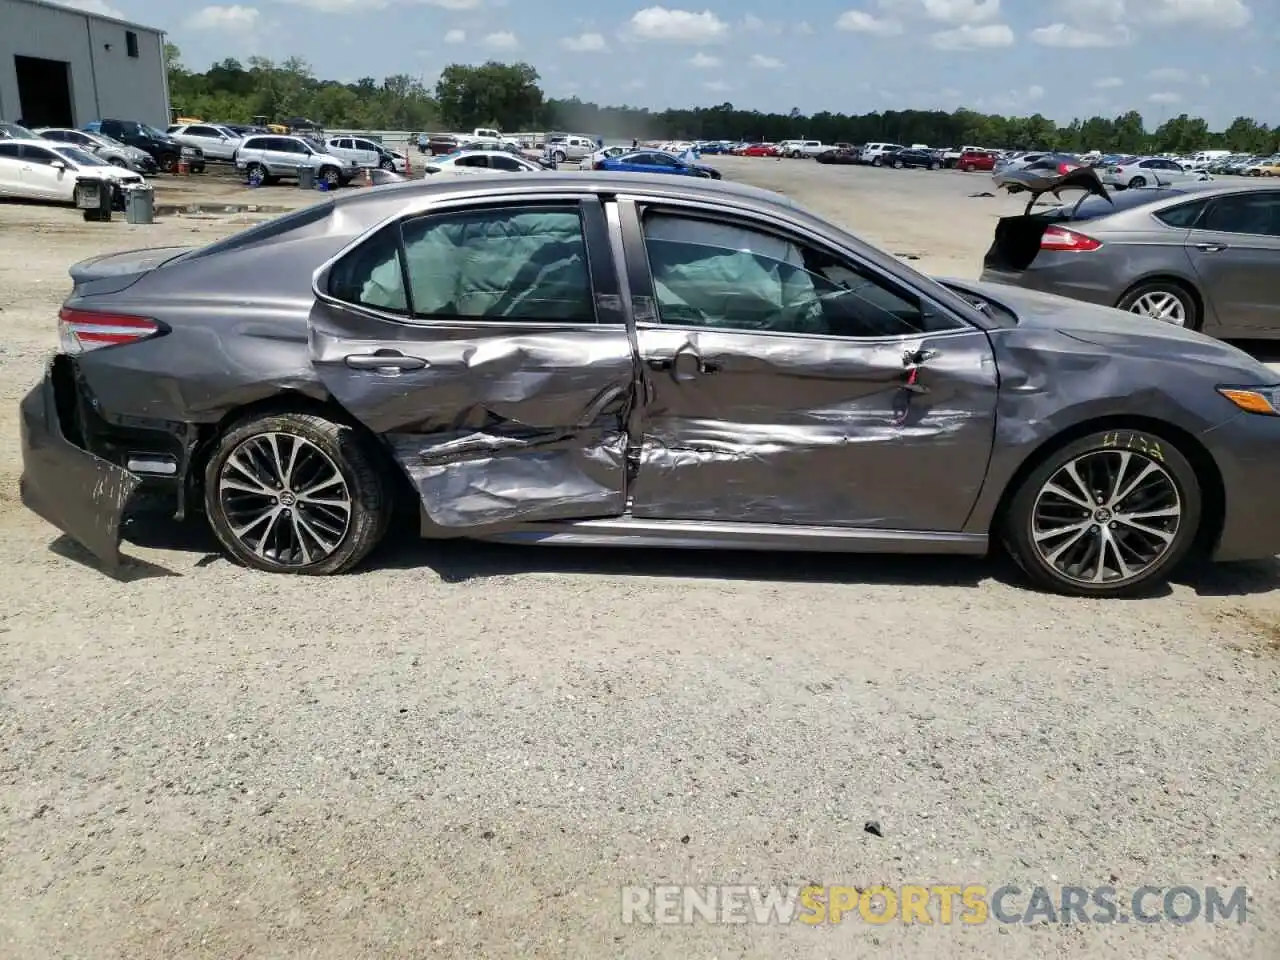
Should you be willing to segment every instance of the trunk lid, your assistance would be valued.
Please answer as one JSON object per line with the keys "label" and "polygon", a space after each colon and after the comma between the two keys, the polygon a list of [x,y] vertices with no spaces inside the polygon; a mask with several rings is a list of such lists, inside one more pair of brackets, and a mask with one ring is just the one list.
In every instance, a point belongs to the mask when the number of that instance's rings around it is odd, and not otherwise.
{"label": "trunk lid", "polygon": [[83,260],[70,267],[69,274],[75,287],[73,297],[117,293],[126,289],[147,273],[189,252],[195,248],[182,247],[149,248],[108,254]]}
{"label": "trunk lid", "polygon": [[[984,258],[984,271],[1005,275],[1020,273],[1030,267],[1038,255],[1044,234],[1050,226],[1091,219],[1114,207],[1114,200],[1093,168],[1078,167],[1064,174],[1042,170],[1017,170],[1002,174],[1000,186],[1012,192],[1028,192],[1030,196],[1022,215],[1001,218],[997,223],[992,244]],[[1084,191],[1075,204],[1032,214],[1032,209],[1038,200],[1047,193],[1061,199],[1062,191]],[[1106,202],[1101,208],[1094,207],[1092,217],[1079,217],[1079,213],[1094,196]]]}

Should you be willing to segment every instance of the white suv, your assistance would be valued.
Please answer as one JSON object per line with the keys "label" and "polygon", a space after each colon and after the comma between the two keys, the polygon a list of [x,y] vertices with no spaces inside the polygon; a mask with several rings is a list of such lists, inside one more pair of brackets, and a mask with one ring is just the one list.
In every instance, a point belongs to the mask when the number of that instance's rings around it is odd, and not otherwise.
{"label": "white suv", "polygon": [[361,168],[355,160],[336,157],[327,152],[322,144],[301,136],[256,135],[245,138],[235,156],[235,168],[267,186],[281,178],[297,178],[301,169],[308,167],[315,171],[316,181],[323,181],[330,189],[346,185],[359,173]]}
{"label": "white suv", "polygon": [[893,143],[873,142],[865,145],[861,153],[860,158],[863,163],[878,166],[883,165],[883,158],[885,154],[905,149],[902,145]]}
{"label": "white suv", "polygon": [[242,144],[243,138],[227,128],[214,124],[182,124],[168,127],[168,134],[182,144],[201,148],[206,159],[228,162],[234,158],[236,151]]}

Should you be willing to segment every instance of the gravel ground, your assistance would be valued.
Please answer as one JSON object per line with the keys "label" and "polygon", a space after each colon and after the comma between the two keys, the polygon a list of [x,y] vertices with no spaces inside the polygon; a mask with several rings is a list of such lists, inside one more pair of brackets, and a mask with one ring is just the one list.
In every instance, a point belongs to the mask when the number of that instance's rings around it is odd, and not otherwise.
{"label": "gravel ground", "polygon": [[[1085,957],[1274,959],[1280,952],[1280,603],[1274,562],[1197,571],[1158,598],[1110,603],[1047,597],[1024,590],[1003,566],[966,560],[539,550],[471,544],[391,544],[364,573],[320,581],[264,577],[227,564],[200,531],[152,531],[128,582],[112,582],[17,502],[16,403],[52,346],[68,263],[104,250],[215,239],[249,219],[171,219],[150,227],[85,225],[70,212],[0,205],[0,599],[0,955],[17,958],[440,957]],[[855,916],[836,926],[625,926],[620,919],[620,884],[808,883],[847,885],[930,883],[1250,886],[1247,924],[872,927]],[[725,159],[729,175],[784,189],[896,252],[914,252],[928,269],[971,276],[1005,198],[970,198],[982,179]]]}

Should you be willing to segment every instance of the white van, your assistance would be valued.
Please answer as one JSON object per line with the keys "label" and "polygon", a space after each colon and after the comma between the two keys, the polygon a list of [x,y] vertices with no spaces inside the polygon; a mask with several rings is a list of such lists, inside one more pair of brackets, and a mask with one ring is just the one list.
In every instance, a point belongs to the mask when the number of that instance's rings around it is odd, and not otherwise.
{"label": "white van", "polygon": [[865,145],[861,153],[860,158],[862,163],[877,166],[882,165],[882,157],[887,153],[905,149],[901,144],[878,142],[872,142]]}

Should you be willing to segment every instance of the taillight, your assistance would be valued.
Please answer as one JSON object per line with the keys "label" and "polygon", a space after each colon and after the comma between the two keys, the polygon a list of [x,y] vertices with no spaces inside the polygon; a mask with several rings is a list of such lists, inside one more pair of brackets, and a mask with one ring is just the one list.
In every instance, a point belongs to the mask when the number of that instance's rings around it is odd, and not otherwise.
{"label": "taillight", "polygon": [[70,309],[65,307],[59,312],[59,335],[63,351],[72,354],[78,354],[89,350],[137,342],[147,339],[160,333],[162,328],[153,320],[136,316]]}
{"label": "taillight", "polygon": [[1040,249],[1047,251],[1086,252],[1097,250],[1102,246],[1100,242],[1090,237],[1062,227],[1052,226],[1046,229],[1041,239]]}
{"label": "taillight", "polygon": [[1058,167],[1058,171],[1059,175],[1064,175],[1076,168],[1072,165],[1067,163],[1061,163]]}

